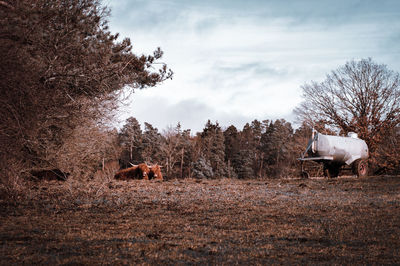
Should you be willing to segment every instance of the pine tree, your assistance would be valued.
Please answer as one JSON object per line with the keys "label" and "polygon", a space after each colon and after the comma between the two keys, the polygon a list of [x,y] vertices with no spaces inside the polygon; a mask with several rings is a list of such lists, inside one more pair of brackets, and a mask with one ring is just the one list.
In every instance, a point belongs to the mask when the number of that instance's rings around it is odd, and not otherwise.
{"label": "pine tree", "polygon": [[215,175],[212,167],[210,162],[203,157],[201,156],[196,162],[192,163],[193,173],[193,177],[201,179],[208,178],[214,178]]}
{"label": "pine tree", "polygon": [[153,163],[157,163],[160,164],[163,160],[163,155],[160,147],[161,147],[163,142],[165,141],[161,135],[158,131],[158,129],[154,127],[150,124],[146,122],[145,123],[145,128],[142,137],[142,156],[145,162],[155,164]]}
{"label": "pine tree", "polygon": [[224,135],[225,157],[225,161],[228,167],[228,177],[237,177],[237,172],[238,174],[240,167],[241,169],[240,152],[240,137],[236,127],[232,125],[231,125],[224,131]]}
{"label": "pine tree", "polygon": [[142,139],[142,131],[139,123],[136,118],[131,117],[126,120],[125,124],[122,128],[119,134],[119,142],[122,148],[121,161],[121,166],[124,168],[128,167],[132,164],[138,164],[143,162],[143,158],[142,154],[143,150]]}
{"label": "pine tree", "polygon": [[219,178],[226,177],[228,173],[226,164],[225,163],[225,154],[224,139],[224,135],[221,128],[218,123],[212,124],[209,119],[200,136],[201,140],[201,150],[204,158],[209,161],[212,167],[215,178]]}
{"label": "pine tree", "polygon": [[261,176],[261,170],[263,166],[262,161],[262,152],[259,148],[261,142],[261,138],[263,130],[263,124],[257,120],[253,120],[250,125],[248,122],[243,128],[242,132],[240,134],[240,139],[241,169],[238,177],[247,178],[252,178],[256,176]]}
{"label": "pine tree", "polygon": [[265,156],[264,160],[267,167],[267,174],[272,177],[280,177],[289,174],[290,170],[294,162],[295,155],[293,155],[292,141],[293,137],[293,130],[290,123],[285,121],[284,119],[279,119],[269,125],[265,132],[262,136],[261,144],[261,148]]}

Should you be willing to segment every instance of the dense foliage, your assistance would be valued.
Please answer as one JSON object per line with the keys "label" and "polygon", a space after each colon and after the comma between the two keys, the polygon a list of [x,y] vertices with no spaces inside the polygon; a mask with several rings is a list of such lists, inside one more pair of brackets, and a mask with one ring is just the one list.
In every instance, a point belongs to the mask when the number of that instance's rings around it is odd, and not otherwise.
{"label": "dense foliage", "polygon": [[94,177],[96,172],[118,162],[120,168],[143,162],[157,163],[163,166],[166,177],[231,178],[255,178],[296,176],[298,172],[297,158],[304,149],[312,127],[324,133],[344,133],[354,131],[367,141],[371,152],[371,161],[375,173],[400,173],[400,100],[399,74],[389,70],[386,66],[374,63],[371,59],[351,62],[328,75],[324,82],[303,85],[304,101],[296,110],[303,125],[295,130],[286,120],[262,121],[255,120],[239,129],[232,125],[225,129],[217,123],[207,122],[202,132],[192,135],[190,130],[183,130],[179,124],[160,133],[150,123],[145,123],[143,130],[136,118],[130,117],[119,132],[106,126],[108,120],[118,105],[121,93],[154,86],[173,76],[166,65],[158,62],[164,53],[158,48],[153,55],[135,55],[129,38],[121,40],[109,31],[107,24],[108,9],[102,6],[99,0],[10,0],[0,2],[0,182],[8,185],[17,177],[28,176],[37,169],[60,169],[78,178]]}
{"label": "dense foliage", "polygon": [[[127,119],[125,124],[119,133],[119,137],[122,150],[121,157],[121,164],[124,168],[131,163],[135,164],[145,161],[149,163],[157,163],[165,167],[164,171],[167,178],[184,177],[211,178],[253,178],[293,176],[297,174],[299,165],[296,161],[300,153],[304,148],[302,144],[294,145],[297,132],[293,132],[291,124],[282,119],[274,121],[266,120],[262,122],[256,120],[244,126],[243,130],[239,130],[233,125],[223,130],[218,123],[207,122],[203,131],[191,136],[190,130],[182,130],[179,124],[174,128],[169,128],[161,134],[153,127],[146,122],[144,132],[141,131],[137,120],[132,117]],[[129,128],[135,128],[138,130],[132,130],[127,134]],[[136,143],[127,141],[135,139]]]}
{"label": "dense foliage", "polygon": [[[180,178],[184,177],[207,178],[265,178],[298,177],[300,173],[300,164],[297,160],[304,151],[310,137],[312,128],[304,123],[294,131],[291,124],[283,119],[273,121],[267,120],[261,121],[255,120],[250,123],[245,124],[242,130],[238,129],[232,125],[223,130],[219,124],[208,121],[202,131],[192,135],[189,130],[182,130],[179,123],[175,128],[170,127],[162,133],[146,122],[143,133],[137,120],[132,117],[127,119],[119,134],[121,153],[121,166],[126,167],[130,163],[137,164],[143,161],[150,163],[157,163],[164,166],[165,178]],[[378,149],[383,149],[394,155],[386,158],[386,164],[391,167],[382,168],[372,167],[372,173],[400,173],[400,163],[398,159],[400,148],[400,132],[397,127],[392,133],[391,138],[386,138],[386,145],[380,145]],[[324,126],[321,122],[315,126],[320,132],[328,134],[334,133]],[[135,139],[135,144],[127,143],[126,139]],[[127,128],[137,128],[131,131],[131,135],[127,135]],[[135,151],[130,158],[131,151]],[[149,146],[150,141],[153,145]]]}
{"label": "dense foliage", "polygon": [[[0,1],[0,122],[0,176],[5,178],[25,173],[34,168],[60,168],[65,171],[79,172],[88,158],[95,159],[89,151],[94,150],[96,154],[104,148],[100,138],[87,138],[87,134],[100,135],[104,133],[103,123],[117,106],[119,94],[123,88],[130,91],[156,85],[172,75],[165,65],[156,63],[163,53],[159,48],[151,55],[135,55],[132,51],[132,46],[129,39],[118,41],[118,34],[111,34],[107,25],[108,10],[100,4],[100,0],[14,0],[12,1]],[[82,150],[88,151],[82,154]]]}

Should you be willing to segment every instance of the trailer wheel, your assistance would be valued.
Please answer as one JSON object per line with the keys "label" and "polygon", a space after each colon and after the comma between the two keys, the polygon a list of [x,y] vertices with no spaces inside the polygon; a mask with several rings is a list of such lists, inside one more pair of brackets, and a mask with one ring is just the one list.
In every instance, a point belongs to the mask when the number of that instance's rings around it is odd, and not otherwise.
{"label": "trailer wheel", "polygon": [[333,178],[338,177],[340,169],[340,167],[336,165],[326,163],[328,164],[324,164],[324,175],[329,178]]}
{"label": "trailer wheel", "polygon": [[362,159],[357,159],[353,164],[353,173],[357,175],[359,177],[366,177],[368,174],[368,163],[367,161]]}

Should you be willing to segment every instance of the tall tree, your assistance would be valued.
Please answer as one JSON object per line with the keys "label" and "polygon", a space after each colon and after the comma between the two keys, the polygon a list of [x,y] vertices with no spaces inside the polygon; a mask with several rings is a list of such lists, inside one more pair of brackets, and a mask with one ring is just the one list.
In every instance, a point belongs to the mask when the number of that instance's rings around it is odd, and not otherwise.
{"label": "tall tree", "polygon": [[292,165],[295,163],[295,159],[296,155],[293,152],[293,130],[290,123],[285,121],[284,119],[279,119],[274,122],[271,122],[262,137],[262,146],[261,148],[265,156],[264,160],[267,168],[267,174],[272,177],[283,177],[291,174]]}
{"label": "tall tree", "polygon": [[253,120],[251,124],[252,133],[253,137],[252,144],[253,156],[253,168],[255,173],[257,177],[262,177],[263,165],[263,159],[264,155],[260,149],[262,134],[265,130],[265,124],[257,120]]}
{"label": "tall tree", "polygon": [[142,142],[143,134],[139,123],[135,117],[129,117],[124,125],[120,131],[119,136],[119,142],[122,148],[121,159],[121,166],[124,168],[129,167],[130,163],[137,164],[143,162],[143,158],[142,154],[143,148]]}
{"label": "tall tree", "polygon": [[[224,136],[225,156],[225,160],[227,164],[229,172],[228,173],[228,177],[235,177],[240,170],[242,165],[240,154],[240,136],[238,131],[236,127],[232,125],[231,125],[223,132]],[[232,168],[233,172],[230,169]]]}
{"label": "tall tree", "polygon": [[192,147],[192,143],[190,135],[190,130],[182,130],[180,123],[175,127],[170,127],[166,129],[163,133],[164,141],[162,144],[161,148],[165,162],[167,176],[173,176],[182,178],[185,176],[183,175],[190,176],[190,170]]}
{"label": "tall tree", "polygon": [[241,168],[238,172],[239,177],[243,178],[262,177],[263,160],[262,162],[263,154],[259,148],[260,147],[261,137],[264,130],[264,126],[263,123],[257,120],[252,120],[251,124],[247,123],[245,125],[240,133],[240,168]]}
{"label": "tall tree", "polygon": [[254,167],[256,154],[256,149],[257,149],[255,140],[256,138],[252,128],[249,123],[246,123],[243,128],[243,129],[240,133],[240,168],[238,171],[238,176],[241,178],[252,178],[257,174]]}
{"label": "tall tree", "polygon": [[358,61],[351,61],[327,75],[325,81],[319,83],[313,82],[302,86],[304,102],[295,110],[301,120],[311,123],[321,120],[345,134],[351,131],[357,132],[361,138],[366,141],[372,154],[376,156],[375,152],[380,144],[384,139],[385,135],[392,131],[393,128],[400,125],[400,82],[399,73],[389,70],[386,65],[376,63],[370,59],[365,59]]}
{"label": "tall tree", "polygon": [[107,113],[116,108],[119,93],[123,88],[138,89],[154,86],[173,75],[164,64],[156,64],[163,54],[159,48],[150,56],[138,56],[132,53],[132,46],[128,38],[118,42],[118,34],[112,34],[108,29],[107,21],[108,9],[100,5],[100,0],[68,0],[64,1],[54,0],[17,0],[13,1],[1,1],[0,10],[0,57],[2,61],[0,65],[0,146],[0,161],[17,160],[27,168],[33,166],[58,165],[56,152],[49,156],[49,151],[56,151],[60,148],[77,127],[82,125],[89,118],[93,121],[101,121]]}
{"label": "tall tree", "polygon": [[161,147],[162,150],[165,158],[166,173],[169,177],[171,173],[171,172],[174,168],[174,166],[179,162],[181,155],[180,157],[181,140],[182,142],[181,127],[179,123],[176,127],[168,127],[163,133],[164,141]]}
{"label": "tall tree", "polygon": [[161,135],[158,131],[158,129],[154,127],[149,123],[145,122],[145,128],[142,137],[142,145],[143,149],[142,152],[142,156],[145,162],[150,163],[156,163],[160,164],[163,160],[163,155],[160,147],[161,147],[163,142],[165,141]]}
{"label": "tall tree", "polygon": [[219,178],[226,177],[227,173],[227,167],[225,163],[224,135],[221,128],[218,123],[214,124],[208,120],[203,131],[200,135],[202,156],[207,160],[205,161],[209,161],[213,169],[214,177]]}
{"label": "tall tree", "polygon": [[192,169],[191,167],[193,162],[195,161],[194,159],[196,156],[196,152],[195,147],[196,143],[194,137],[191,136],[191,129],[187,129],[182,132],[183,140],[182,148],[184,149],[183,152],[183,164],[181,161],[181,177],[191,177]]}

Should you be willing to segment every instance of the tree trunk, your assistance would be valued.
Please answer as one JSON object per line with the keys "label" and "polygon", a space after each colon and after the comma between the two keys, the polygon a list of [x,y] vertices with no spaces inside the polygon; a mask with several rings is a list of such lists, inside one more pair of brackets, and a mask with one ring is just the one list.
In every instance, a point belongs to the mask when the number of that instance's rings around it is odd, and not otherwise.
{"label": "tree trunk", "polygon": [[181,178],[183,178],[183,167],[184,153],[184,148],[182,148],[181,163]]}
{"label": "tree trunk", "polygon": [[131,142],[130,149],[130,161],[132,164],[133,154],[133,146]]}
{"label": "tree trunk", "polygon": [[230,160],[228,160],[228,176],[229,180],[231,177],[231,173]]}
{"label": "tree trunk", "polygon": [[169,157],[167,157],[166,162],[167,170],[166,168],[167,172],[166,170],[168,177],[169,175],[169,160],[170,162]]}

